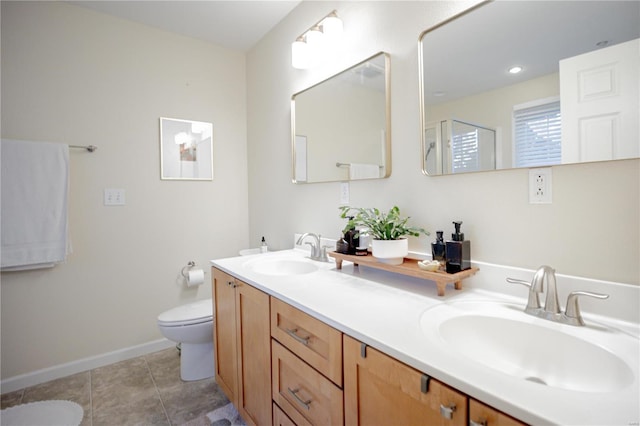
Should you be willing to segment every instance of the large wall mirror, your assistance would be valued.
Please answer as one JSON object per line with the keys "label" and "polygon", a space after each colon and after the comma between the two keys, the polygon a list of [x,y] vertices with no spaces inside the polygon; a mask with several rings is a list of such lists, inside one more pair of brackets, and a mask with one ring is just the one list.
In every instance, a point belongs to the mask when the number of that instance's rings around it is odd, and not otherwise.
{"label": "large wall mirror", "polygon": [[421,34],[419,41],[423,173],[432,175],[596,161],[636,158],[640,156],[639,111],[640,49],[640,1],[531,1],[525,0],[485,2]]}
{"label": "large wall mirror", "polygon": [[390,176],[390,92],[389,55],[381,52],[346,70],[292,96],[292,141],[293,183],[309,183],[384,178]]}

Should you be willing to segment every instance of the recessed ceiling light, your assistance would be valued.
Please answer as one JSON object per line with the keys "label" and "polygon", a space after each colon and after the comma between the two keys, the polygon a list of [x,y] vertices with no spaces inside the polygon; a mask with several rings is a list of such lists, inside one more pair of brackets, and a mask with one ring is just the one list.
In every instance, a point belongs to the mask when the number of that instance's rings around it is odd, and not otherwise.
{"label": "recessed ceiling light", "polygon": [[519,66],[515,66],[509,69],[509,73],[513,74],[517,74],[521,72],[523,69],[523,68]]}

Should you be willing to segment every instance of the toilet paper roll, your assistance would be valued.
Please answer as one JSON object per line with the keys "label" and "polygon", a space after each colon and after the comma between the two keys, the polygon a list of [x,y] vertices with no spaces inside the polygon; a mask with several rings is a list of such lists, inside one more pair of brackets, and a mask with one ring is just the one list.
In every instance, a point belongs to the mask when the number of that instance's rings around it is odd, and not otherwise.
{"label": "toilet paper roll", "polygon": [[194,286],[198,286],[204,283],[204,271],[201,269],[192,269],[188,272],[187,281],[187,286],[190,287]]}

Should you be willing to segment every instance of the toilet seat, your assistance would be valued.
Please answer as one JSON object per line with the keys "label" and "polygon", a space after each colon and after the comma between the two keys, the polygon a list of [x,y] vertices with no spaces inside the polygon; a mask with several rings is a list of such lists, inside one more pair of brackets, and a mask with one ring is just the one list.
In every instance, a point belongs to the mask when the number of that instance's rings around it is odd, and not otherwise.
{"label": "toilet seat", "polygon": [[160,326],[171,327],[178,327],[199,324],[209,322],[213,320],[213,308],[211,299],[206,299],[195,302],[179,306],[164,312],[158,316],[158,323]]}

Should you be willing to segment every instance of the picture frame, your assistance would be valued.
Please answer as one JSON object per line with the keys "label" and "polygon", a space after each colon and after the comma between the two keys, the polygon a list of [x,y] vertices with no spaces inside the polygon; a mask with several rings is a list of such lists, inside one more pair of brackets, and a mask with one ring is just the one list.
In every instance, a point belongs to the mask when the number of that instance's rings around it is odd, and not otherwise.
{"label": "picture frame", "polygon": [[160,117],[160,136],[161,180],[194,180],[209,181],[213,180],[213,124],[208,122],[172,118]]}

